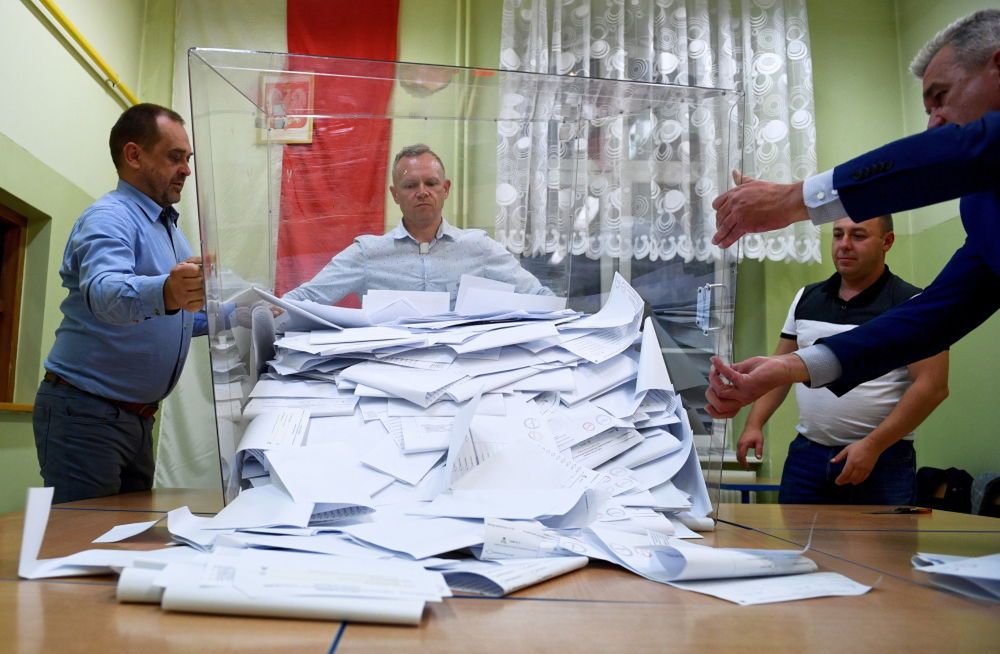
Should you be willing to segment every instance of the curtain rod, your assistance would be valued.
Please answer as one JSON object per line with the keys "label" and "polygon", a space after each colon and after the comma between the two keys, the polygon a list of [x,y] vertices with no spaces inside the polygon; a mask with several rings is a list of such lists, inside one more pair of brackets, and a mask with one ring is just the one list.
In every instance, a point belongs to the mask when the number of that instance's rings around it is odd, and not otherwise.
{"label": "curtain rod", "polygon": [[106,81],[111,87],[121,93],[132,105],[139,104],[139,100],[108,65],[87,40],[69,20],[57,5],[51,0],[38,0],[45,7],[60,25],[103,73]]}

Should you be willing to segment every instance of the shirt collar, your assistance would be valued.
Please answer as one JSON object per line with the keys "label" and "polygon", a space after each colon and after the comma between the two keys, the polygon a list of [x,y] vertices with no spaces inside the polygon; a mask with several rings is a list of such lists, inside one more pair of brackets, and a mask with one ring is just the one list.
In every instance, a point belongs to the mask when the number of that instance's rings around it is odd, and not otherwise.
{"label": "shirt collar", "polygon": [[151,222],[156,222],[160,220],[160,216],[164,214],[176,225],[179,215],[172,205],[164,209],[148,196],[129,183],[122,179],[118,180],[117,191],[135,202]]}
{"label": "shirt collar", "polygon": [[[443,218],[435,236],[435,241],[444,238],[451,240],[455,240],[459,234],[459,229],[451,225],[447,220]],[[389,232],[393,239],[399,240],[408,238],[416,242],[406,229],[401,218],[399,225]]]}
{"label": "shirt collar", "polygon": [[[888,265],[886,265],[883,272],[877,280],[855,296],[846,302],[848,305],[861,306],[865,306],[875,299],[881,292],[892,276]],[[841,284],[841,278],[840,274],[835,272],[824,284],[824,291],[833,299],[840,300],[839,296],[839,292]]]}

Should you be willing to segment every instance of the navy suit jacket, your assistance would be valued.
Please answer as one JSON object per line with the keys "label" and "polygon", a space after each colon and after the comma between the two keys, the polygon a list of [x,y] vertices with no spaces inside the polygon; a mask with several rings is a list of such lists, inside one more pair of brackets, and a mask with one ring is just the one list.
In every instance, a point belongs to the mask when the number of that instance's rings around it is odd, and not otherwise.
{"label": "navy suit jacket", "polygon": [[992,112],[965,126],[945,125],[889,144],[834,168],[834,185],[850,217],[857,223],[883,214],[912,209],[960,197],[960,214],[967,237],[934,281],[919,295],[853,330],[816,341],[832,349],[842,366],[842,376],[827,387],[840,396],[858,385],[899,367],[923,359],[943,351],[990,317],[1000,306],[1000,112]]}

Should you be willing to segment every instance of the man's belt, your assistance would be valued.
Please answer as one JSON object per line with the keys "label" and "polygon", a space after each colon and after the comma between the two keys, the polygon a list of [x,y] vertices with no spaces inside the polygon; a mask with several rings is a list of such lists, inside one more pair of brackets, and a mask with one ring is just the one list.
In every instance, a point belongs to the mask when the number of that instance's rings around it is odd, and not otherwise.
{"label": "man's belt", "polygon": [[155,414],[158,409],[158,403],[153,403],[149,404],[130,402],[101,397],[78,388],[66,380],[52,372],[46,371],[44,377],[45,381],[58,385],[63,385],[68,386],[77,390],[142,418],[150,418]]}

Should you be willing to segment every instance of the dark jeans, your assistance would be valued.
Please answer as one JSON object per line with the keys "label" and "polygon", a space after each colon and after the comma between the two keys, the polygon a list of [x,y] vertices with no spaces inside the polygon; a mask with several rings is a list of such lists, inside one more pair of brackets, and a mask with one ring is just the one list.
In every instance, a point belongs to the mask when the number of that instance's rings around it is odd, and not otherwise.
{"label": "dark jeans", "polygon": [[154,419],[141,417],[73,387],[43,380],[36,395],[33,417],[34,435],[41,474],[46,485],[54,487],[54,502],[63,502],[151,489],[154,467],[151,432]]}
{"label": "dark jeans", "polygon": [[868,478],[859,485],[836,485],[834,481],[843,469],[844,463],[833,464],[829,461],[844,448],[837,446],[827,446],[818,444],[798,434],[790,444],[782,475],[779,493],[779,503],[808,504],[874,504],[907,505],[913,503],[915,490],[915,453],[912,441],[899,441],[882,453]]}

